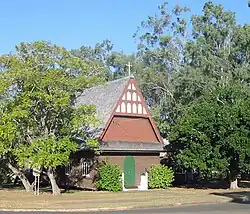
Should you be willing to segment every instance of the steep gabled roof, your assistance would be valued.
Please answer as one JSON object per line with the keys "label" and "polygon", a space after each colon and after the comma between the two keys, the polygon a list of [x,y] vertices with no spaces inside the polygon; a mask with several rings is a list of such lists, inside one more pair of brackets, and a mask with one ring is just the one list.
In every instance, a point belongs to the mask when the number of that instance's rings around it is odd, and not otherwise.
{"label": "steep gabled roof", "polygon": [[132,77],[127,77],[112,81],[105,84],[96,86],[85,90],[78,98],[76,103],[76,107],[87,104],[95,105],[97,114],[96,116],[100,123],[98,127],[94,128],[90,133],[92,137],[97,137],[102,141],[104,136],[108,129],[112,120],[116,116],[126,116],[144,118],[148,118],[155,134],[157,136],[158,142],[163,143],[162,139],[154,121],[153,120],[148,108],[142,95],[139,89],[137,81]]}
{"label": "steep gabled roof", "polygon": [[[116,116],[121,117],[126,116],[124,117],[129,117],[134,118],[132,117],[141,118],[147,118],[149,121],[152,127],[152,129],[157,138],[157,142],[163,143],[162,137],[161,137],[158,129],[152,117],[147,105],[146,104],[143,96],[139,88],[138,82],[133,78],[129,78],[122,92],[108,121],[105,128],[100,137],[101,140],[107,141],[109,139],[105,139],[105,136],[110,127],[111,123]],[[133,126],[134,127],[135,123]],[[123,130],[124,132],[124,127]]]}
{"label": "steep gabled roof", "polygon": [[126,77],[117,80],[111,81],[102,85],[99,85],[86,90],[77,98],[76,107],[87,104],[95,105],[96,107],[97,114],[97,118],[100,122],[100,124],[97,128],[101,131],[105,126],[111,115],[124,89],[128,83],[130,77]]}

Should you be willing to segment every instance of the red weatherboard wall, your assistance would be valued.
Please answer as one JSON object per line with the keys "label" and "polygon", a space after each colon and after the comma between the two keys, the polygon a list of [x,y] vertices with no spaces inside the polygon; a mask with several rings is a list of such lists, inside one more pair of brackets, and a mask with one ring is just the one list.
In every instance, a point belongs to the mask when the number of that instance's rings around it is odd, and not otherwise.
{"label": "red weatherboard wall", "polygon": [[125,117],[115,116],[112,120],[103,138],[103,141],[118,141],[139,142],[158,142],[158,140],[153,128],[148,118],[130,117]]}

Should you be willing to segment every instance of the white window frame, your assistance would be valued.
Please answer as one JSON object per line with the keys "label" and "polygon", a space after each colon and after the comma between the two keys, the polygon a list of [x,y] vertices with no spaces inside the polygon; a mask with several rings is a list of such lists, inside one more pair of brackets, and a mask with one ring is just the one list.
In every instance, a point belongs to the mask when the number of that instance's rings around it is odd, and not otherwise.
{"label": "white window frame", "polygon": [[67,176],[71,174],[72,167],[72,163],[67,163],[69,164],[65,165],[65,175],[67,175]]}
{"label": "white window frame", "polygon": [[84,176],[88,177],[91,169],[91,161],[87,159],[82,159],[81,162],[81,166],[82,176]]}

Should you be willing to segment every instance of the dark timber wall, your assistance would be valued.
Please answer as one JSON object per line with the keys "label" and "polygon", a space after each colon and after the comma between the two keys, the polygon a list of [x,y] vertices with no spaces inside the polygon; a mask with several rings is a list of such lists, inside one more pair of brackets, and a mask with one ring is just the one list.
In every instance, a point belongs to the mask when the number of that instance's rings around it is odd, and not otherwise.
{"label": "dark timber wall", "polygon": [[[94,157],[93,153],[88,153],[90,154],[83,152],[85,153],[79,153],[75,158],[73,162],[72,174],[70,175],[66,175],[63,167],[61,170],[58,170],[59,174],[58,173],[60,182],[61,186],[73,186],[83,188],[93,188],[94,186],[94,180],[97,174],[96,168],[96,164],[99,162],[106,160],[112,164],[116,164],[120,166],[122,171],[123,171],[124,162],[124,158],[127,156],[133,156],[135,160],[136,180],[136,185],[140,185],[140,178],[141,174],[150,169],[150,167],[154,164],[159,164],[160,162],[159,154],[147,154],[119,153],[104,153],[98,157]],[[93,166],[91,171],[89,175],[89,177],[83,177],[79,172],[80,165],[79,158],[82,156],[79,156],[80,154],[86,157],[97,159],[94,161],[95,165],[95,166]]]}

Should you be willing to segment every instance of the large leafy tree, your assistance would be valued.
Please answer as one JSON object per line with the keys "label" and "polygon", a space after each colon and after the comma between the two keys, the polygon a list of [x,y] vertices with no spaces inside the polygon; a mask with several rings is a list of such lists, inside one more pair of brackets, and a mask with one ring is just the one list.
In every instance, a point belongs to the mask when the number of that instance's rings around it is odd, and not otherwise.
{"label": "large leafy tree", "polygon": [[158,123],[162,135],[166,137],[168,136],[177,117],[186,105],[200,97],[207,91],[214,90],[218,85],[222,86],[226,85],[232,80],[238,80],[249,83],[249,54],[250,40],[249,25],[237,25],[235,15],[233,12],[225,10],[222,5],[216,5],[209,1],[204,5],[202,14],[189,16],[189,8],[177,6],[171,9],[166,2],[158,8],[159,10],[155,16],[149,16],[147,20],[143,21],[136,36],[139,40],[138,47],[138,56],[143,65],[139,77],[144,95],[152,108],[153,115]]}
{"label": "large leafy tree", "polygon": [[[19,166],[45,169],[52,186],[53,194],[60,194],[60,190],[56,182],[55,175],[55,168],[60,165],[66,164],[69,158],[70,154],[76,150],[78,146],[74,141],[74,137],[87,137],[83,131],[95,125],[97,121],[94,116],[94,107],[86,105],[76,109],[74,106],[78,94],[84,89],[102,80],[102,73],[98,74],[87,67],[85,63],[80,58],[73,56],[65,49],[44,41],[31,43],[23,43],[17,46],[15,54],[0,57],[1,67],[2,71],[0,77],[2,83],[0,92],[2,97],[1,108],[2,113],[0,127],[0,151],[2,156],[7,160],[11,170],[19,176],[27,191],[32,188],[25,177],[19,169]],[[96,146],[97,142],[91,139],[87,139],[87,143]]]}
{"label": "large leafy tree", "polygon": [[243,82],[249,82],[249,62],[249,50],[250,44],[249,25],[237,25],[235,15],[233,12],[225,10],[222,5],[214,5],[210,0],[204,5],[202,14],[198,15],[194,15],[191,17],[192,29],[189,40],[186,43],[184,49],[184,69],[180,69],[175,75],[174,88],[174,93],[176,98],[184,106],[194,100],[203,95],[205,91],[210,91],[216,88],[218,85],[225,86],[233,80],[237,80]]}
{"label": "large leafy tree", "polygon": [[237,175],[242,172],[250,169],[250,94],[249,88],[240,84],[232,83],[230,85],[222,87],[206,95],[191,103],[185,110],[183,115],[178,118],[177,122],[172,131],[170,137],[171,145],[175,152],[177,159],[181,160],[181,164],[187,168],[197,168],[203,173],[211,173],[212,171],[216,171],[228,173],[231,184],[230,183],[230,188],[234,189],[237,188]]}

